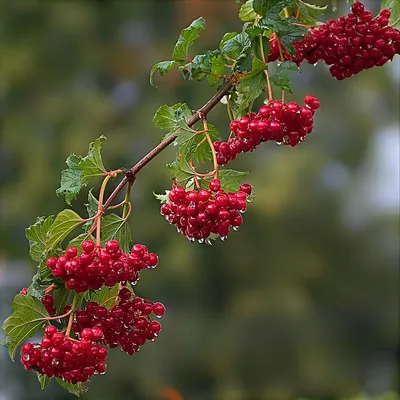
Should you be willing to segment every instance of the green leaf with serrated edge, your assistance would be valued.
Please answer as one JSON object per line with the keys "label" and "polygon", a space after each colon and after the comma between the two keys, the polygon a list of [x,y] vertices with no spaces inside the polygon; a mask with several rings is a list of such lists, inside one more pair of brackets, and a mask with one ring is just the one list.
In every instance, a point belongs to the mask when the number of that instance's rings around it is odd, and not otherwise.
{"label": "green leaf with serrated edge", "polygon": [[70,393],[77,396],[78,397],[82,394],[87,392],[88,390],[87,386],[81,383],[75,384],[70,383],[66,382],[59,378],[54,379],[56,380],[59,385],[65,389]]}
{"label": "green leaf with serrated edge", "polygon": [[[182,73],[185,80],[201,80],[206,76],[210,77],[211,73],[216,74],[223,74],[225,71],[225,62],[219,50],[213,50],[203,54],[197,55],[188,63],[178,68]],[[217,82],[220,79],[216,78]],[[216,77],[211,76],[212,78]]]}
{"label": "green leaf with serrated edge", "polygon": [[114,239],[118,241],[122,250],[125,252],[130,252],[131,234],[129,224],[122,218],[116,214],[112,213],[112,214],[107,215],[102,219],[101,228],[101,240],[104,244],[106,241]]}
{"label": "green leaf with serrated edge", "polygon": [[251,41],[249,35],[245,32],[236,35],[223,43],[221,50],[222,54],[228,57],[233,59],[237,59],[240,55],[248,52],[251,48]]}
{"label": "green leaf with serrated edge", "polygon": [[164,105],[159,107],[155,114],[153,118],[153,122],[156,127],[170,131],[172,131],[178,127],[179,123],[183,121],[186,122],[192,115],[191,111],[188,106],[184,103],[178,103],[172,106]]}
{"label": "green leaf with serrated edge", "polygon": [[298,71],[298,66],[294,62],[290,61],[285,61],[279,65],[275,74],[271,76],[271,82],[276,86],[292,94],[291,86],[291,82],[290,71]]}
{"label": "green leaf with serrated edge", "polygon": [[11,359],[14,360],[15,353],[17,348],[22,342],[31,337],[42,327],[47,323],[43,319],[49,316],[43,304],[38,300],[28,295],[23,295],[19,294],[16,295],[12,304],[13,314],[5,320],[2,327],[5,334],[9,337],[12,344],[12,348],[9,347],[9,351]]}
{"label": "green leaf with serrated edge", "polygon": [[169,202],[169,194],[170,190],[166,190],[165,193],[166,194],[157,194],[153,192],[153,194],[156,198],[156,199],[160,201],[161,204],[164,204]]}
{"label": "green leaf with serrated edge", "polygon": [[48,239],[46,245],[47,248],[52,249],[59,243],[64,239],[77,227],[82,223],[82,219],[77,213],[70,209],[65,209],[58,214],[54,220],[48,235]]}
{"label": "green leaf with serrated edge", "polygon": [[258,14],[262,16],[265,16],[269,14],[275,14],[279,15],[280,11],[284,8],[289,6],[292,5],[295,0],[254,0],[253,5],[254,11]]}
{"label": "green leaf with serrated edge", "polygon": [[211,74],[207,76],[208,83],[212,86],[216,85],[219,81],[220,80],[219,76],[224,75],[226,67],[224,57],[220,54],[219,54],[211,60]]}
{"label": "green leaf with serrated edge", "polygon": [[186,160],[181,157],[179,157],[179,159],[170,164],[167,164],[167,168],[169,169],[171,174],[173,178],[175,178],[178,185],[185,184],[192,178],[196,175],[194,173],[191,169],[189,165]]}
{"label": "green leaf with serrated edge", "polygon": [[54,216],[49,216],[47,217],[38,217],[35,223],[25,230],[26,236],[29,242],[30,250],[30,257],[35,261],[39,262],[43,257],[46,253],[46,244],[50,228],[53,222]]}
{"label": "green leaf with serrated edge", "polygon": [[33,277],[27,293],[31,296],[35,298],[40,299],[44,296],[43,292],[50,284],[53,279],[51,271],[47,266],[45,260],[42,260],[39,265],[36,273]]}
{"label": "green leaf with serrated edge", "polygon": [[388,9],[391,13],[391,15],[389,19],[389,23],[393,28],[400,29],[400,1],[398,0],[383,0],[381,4],[381,9]]}
{"label": "green leaf with serrated edge", "polygon": [[266,86],[266,81],[264,73],[257,73],[259,74],[241,80],[236,88],[237,91],[230,96],[230,101],[229,101],[231,109],[234,119],[237,119],[246,114],[251,107],[255,99],[258,98]]}
{"label": "green leaf with serrated edge", "polygon": [[236,32],[227,32],[229,33],[225,33],[220,42],[219,48],[222,52],[222,49],[225,43],[226,42],[234,37],[238,35],[238,33]]}
{"label": "green leaf with serrated edge", "polygon": [[175,67],[180,65],[180,62],[174,61],[161,61],[153,66],[151,69],[150,76],[150,84],[156,87],[157,87],[154,83],[154,75],[157,71],[160,76],[161,77],[165,76],[169,71]]}
{"label": "green leaf with serrated edge", "polygon": [[[90,189],[88,195],[88,203],[85,204],[87,211],[88,215],[88,219],[93,217],[97,214],[98,208],[98,200],[93,194],[93,189]],[[86,222],[82,227],[84,231],[88,231],[91,227],[93,223],[93,220]]]}
{"label": "green leaf with serrated edge", "polygon": [[195,41],[199,36],[201,31],[205,29],[206,26],[204,18],[200,17],[192,22],[188,27],[182,30],[174,48],[173,55],[174,60],[179,61],[184,61],[188,53],[189,48]]}
{"label": "green leaf with serrated edge", "polygon": [[66,163],[68,168],[61,172],[61,176],[60,187],[56,191],[56,195],[65,195],[65,200],[67,204],[71,205],[71,201],[75,199],[79,193],[82,187],[81,176],[82,172],[79,164],[82,159],[82,157],[72,154],[67,158]]}
{"label": "green leaf with serrated edge", "polygon": [[291,55],[295,54],[295,49],[292,43],[298,41],[302,40],[307,32],[306,28],[293,25],[296,20],[291,17],[286,20],[289,22],[289,26],[286,30],[279,33],[277,31],[277,36],[279,37],[281,42],[288,52]]}
{"label": "green leaf with serrated edge", "polygon": [[103,163],[101,155],[101,150],[102,144],[106,139],[106,137],[102,135],[89,145],[89,148],[87,156],[83,157],[79,163],[79,167],[81,170],[81,181],[82,185],[86,185],[94,178],[98,176],[104,176],[106,172]]}
{"label": "green leaf with serrated edge", "polygon": [[253,0],[248,0],[247,2],[242,5],[239,11],[239,17],[242,21],[246,22],[250,22],[254,21],[257,17],[257,13],[254,11],[253,4]]}
{"label": "green leaf with serrated edge", "polygon": [[51,379],[48,376],[37,373],[37,377],[40,385],[41,390],[44,390],[45,388],[49,383]]}
{"label": "green leaf with serrated edge", "polygon": [[[182,147],[180,151],[184,156],[187,161],[196,161],[202,163],[212,159],[212,154],[209,143],[205,138],[205,134],[198,134],[193,137],[191,141],[186,142]],[[213,124],[208,124],[208,133],[212,142],[219,140],[219,134],[217,129]],[[201,129],[200,126],[197,128]]]}
{"label": "green leaf with serrated edge", "polygon": [[315,25],[318,21],[319,17],[323,15],[327,8],[327,5],[323,6],[320,6],[308,3],[301,0],[296,0],[294,7],[295,11],[299,10],[299,16],[298,21],[304,24],[309,25]]}
{"label": "green leaf with serrated edge", "polygon": [[107,308],[111,308],[114,305],[112,301],[107,302],[107,300],[114,298],[118,295],[119,288],[118,284],[111,288],[104,286],[101,289],[93,291],[90,296],[90,301],[103,305]]}

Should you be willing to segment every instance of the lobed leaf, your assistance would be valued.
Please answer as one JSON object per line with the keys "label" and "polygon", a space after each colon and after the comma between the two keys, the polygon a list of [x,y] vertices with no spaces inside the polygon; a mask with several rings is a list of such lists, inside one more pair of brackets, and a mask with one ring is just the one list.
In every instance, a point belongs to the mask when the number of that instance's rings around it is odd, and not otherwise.
{"label": "lobed leaf", "polygon": [[254,11],[253,0],[247,0],[241,7],[239,11],[239,17],[242,21],[246,22],[250,22],[254,21],[257,17],[257,13]]}
{"label": "lobed leaf", "polygon": [[108,308],[109,308],[113,306],[113,302],[111,301],[106,304],[107,300],[114,298],[118,293],[119,289],[119,285],[118,284],[111,288],[104,286],[100,289],[92,292],[90,296],[90,301],[95,302],[99,304],[101,304]]}
{"label": "lobed leaf", "polygon": [[13,314],[5,320],[2,327],[4,332],[10,341],[8,344],[10,358],[14,360],[17,347],[27,339],[33,336],[41,328],[46,324],[46,320],[44,320],[48,315],[44,305],[38,300],[28,295],[23,295],[20,294],[16,295],[12,304]]}
{"label": "lobed leaf", "polygon": [[188,27],[182,30],[178,39],[175,45],[173,53],[173,57],[175,61],[185,61],[188,51],[190,47],[195,41],[199,36],[201,31],[205,29],[206,26],[204,18],[200,17],[192,22]]}
{"label": "lobed leaf", "polygon": [[294,62],[290,61],[284,61],[279,65],[275,74],[271,76],[271,82],[276,86],[292,94],[291,86],[291,82],[290,71],[298,71],[299,67]]}
{"label": "lobed leaf", "polygon": [[49,249],[54,249],[54,247],[64,239],[78,226],[82,223],[82,219],[77,213],[70,209],[65,209],[58,214],[54,220],[50,230],[48,234],[48,238],[45,246]]}
{"label": "lobed leaf", "polygon": [[194,172],[193,172],[188,163],[183,157],[180,157],[172,163],[171,164],[167,164],[167,168],[169,169],[172,176],[176,181],[177,185],[184,185],[191,179],[195,176]]}
{"label": "lobed leaf", "polygon": [[61,172],[61,176],[60,187],[56,191],[56,195],[65,195],[65,200],[67,204],[71,205],[72,200],[76,199],[77,196],[82,188],[81,176],[82,172],[79,164],[82,158],[79,156],[72,154],[66,159],[67,168]]}
{"label": "lobed leaf", "polygon": [[37,377],[40,385],[41,390],[44,390],[45,388],[49,383],[51,379],[48,376],[37,373]]}
{"label": "lobed leaf", "polygon": [[150,76],[150,84],[156,87],[157,87],[154,83],[154,75],[157,71],[159,75],[161,77],[162,77],[166,75],[169,71],[175,67],[180,65],[181,63],[177,61],[161,61],[153,66],[151,69]]}
{"label": "lobed leaf", "polygon": [[251,47],[251,41],[249,35],[245,32],[241,32],[243,33],[238,34],[224,41],[225,35],[223,39],[222,38],[223,42],[221,47],[221,51],[223,55],[233,59],[237,59],[241,54],[247,54]]}
{"label": "lobed leaf", "polygon": [[89,150],[87,156],[81,159],[79,163],[79,167],[81,170],[81,177],[80,177],[82,185],[85,186],[94,178],[98,176],[102,176],[106,174],[102,159],[101,152],[102,143],[106,140],[106,137],[102,135],[89,145]]}
{"label": "lobed leaf", "polygon": [[319,18],[323,15],[327,8],[327,5],[323,6],[314,5],[301,0],[296,0],[295,7],[296,10],[299,10],[299,16],[298,20],[302,23],[308,25],[314,25],[318,22]]}
{"label": "lobed leaf", "polygon": [[156,198],[156,199],[160,201],[161,204],[164,204],[169,202],[169,190],[167,190],[166,189],[165,194],[157,194],[153,192],[153,194]]}
{"label": "lobed leaf", "polygon": [[52,225],[54,217],[52,215],[47,217],[38,217],[35,223],[26,229],[26,238],[28,239],[30,248],[29,253],[32,260],[39,262],[43,257],[46,253],[47,247],[47,241],[50,229]]}

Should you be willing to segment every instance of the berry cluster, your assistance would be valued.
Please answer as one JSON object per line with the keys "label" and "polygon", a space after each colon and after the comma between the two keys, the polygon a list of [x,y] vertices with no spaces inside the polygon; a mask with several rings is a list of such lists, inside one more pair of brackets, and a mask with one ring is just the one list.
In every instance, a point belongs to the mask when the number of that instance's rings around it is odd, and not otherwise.
{"label": "berry cluster", "polygon": [[112,239],[106,243],[104,248],[96,247],[92,241],[84,240],[81,246],[83,252],[79,256],[77,248],[73,247],[68,248],[63,256],[49,258],[46,263],[47,267],[51,269],[52,275],[65,281],[65,287],[69,290],[73,290],[77,292],[84,292],[90,289],[98,289],[103,285],[111,287],[120,282],[130,282],[135,283],[139,278],[139,270],[147,268],[154,268],[158,262],[158,258],[156,254],[148,252],[146,246],[139,244],[133,246],[130,254],[123,253],[117,241]]}
{"label": "berry cluster", "polygon": [[[352,12],[347,15],[310,29],[310,34],[306,35],[302,41],[292,43],[296,50],[293,56],[289,55],[285,49],[281,47],[284,59],[294,61],[299,65],[304,59],[313,64],[321,60],[330,66],[330,72],[332,76],[339,80],[343,79],[375,66],[382,66],[393,58],[395,54],[400,54],[400,30],[388,26],[390,11],[386,9],[380,11],[379,15],[375,19],[371,12],[364,9],[364,5],[360,2],[355,2],[352,7]],[[268,61],[275,61],[280,57],[279,42],[273,35],[270,40],[271,46],[271,51],[268,57]]]}
{"label": "berry cluster", "polygon": [[301,142],[313,129],[313,117],[315,112],[320,106],[319,100],[311,95],[307,95],[304,99],[305,104],[301,107],[297,102],[292,102],[285,104],[280,101],[272,101],[259,109],[258,113],[251,113],[247,116],[243,117],[239,120],[235,120],[230,123],[230,128],[233,135],[227,142],[214,142],[214,147],[217,153],[217,161],[219,165],[224,165],[236,158],[239,153],[253,151],[261,142],[268,141],[275,141],[279,144],[283,143],[286,145],[295,146]]}
{"label": "berry cluster", "polygon": [[212,179],[209,184],[209,189],[191,190],[187,192],[183,186],[174,186],[168,196],[170,201],[161,205],[161,213],[169,223],[175,225],[178,231],[192,241],[198,240],[201,244],[212,234],[218,235],[224,240],[232,228],[236,231],[243,222],[241,214],[245,212],[247,207],[247,200],[253,188],[247,184],[242,184],[239,191],[227,193],[221,189],[221,185],[219,179]]}
{"label": "berry cluster", "polygon": [[131,291],[127,288],[122,288],[118,295],[119,302],[109,309],[94,302],[89,302],[85,309],[78,311],[75,316],[75,320],[73,324],[73,331],[77,333],[82,339],[91,340],[94,330],[98,329],[105,334],[101,343],[105,344],[112,348],[120,346],[122,350],[130,355],[134,354],[147,340],[154,341],[161,330],[161,325],[158,321],[149,319],[152,313],[157,317],[161,318],[165,312],[165,306],[158,302],[152,302],[133,295]]}
{"label": "berry cluster", "polygon": [[74,384],[87,381],[89,377],[95,374],[103,374],[106,370],[106,365],[107,349],[95,343],[103,339],[103,332],[99,328],[92,329],[89,336],[89,330],[86,336],[79,341],[73,341],[57,330],[56,326],[50,325],[45,328],[45,335],[42,339],[40,344],[25,343],[21,349],[21,362],[27,370],[34,370],[40,374],[50,377],[57,377]]}
{"label": "berry cluster", "polygon": [[[54,299],[52,295],[48,294],[46,294],[41,300],[46,310],[50,316],[55,314],[54,301]],[[20,290],[19,294],[26,295],[27,295],[28,291],[28,288],[24,288]]]}

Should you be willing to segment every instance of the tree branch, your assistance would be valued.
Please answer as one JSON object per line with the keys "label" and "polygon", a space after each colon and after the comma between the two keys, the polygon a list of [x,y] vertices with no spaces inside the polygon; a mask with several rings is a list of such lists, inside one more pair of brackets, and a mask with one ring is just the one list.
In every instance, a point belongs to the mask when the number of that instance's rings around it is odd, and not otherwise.
{"label": "tree branch", "polygon": [[[135,179],[138,172],[160,153],[170,145],[176,138],[176,134],[168,137],[161,142],[134,165],[130,170],[130,178],[125,176],[112,192],[103,206],[103,212],[107,209],[115,198],[124,187],[128,183],[129,179]],[[207,115],[231,89],[236,79],[232,77],[223,85],[219,91],[215,93],[213,97],[204,105],[188,120],[187,125],[191,127],[200,120],[202,115]]]}

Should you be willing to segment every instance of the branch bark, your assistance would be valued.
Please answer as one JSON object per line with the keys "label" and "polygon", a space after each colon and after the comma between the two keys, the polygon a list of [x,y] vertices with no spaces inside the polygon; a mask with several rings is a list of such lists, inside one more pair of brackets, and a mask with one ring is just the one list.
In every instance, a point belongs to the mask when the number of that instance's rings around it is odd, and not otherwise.
{"label": "branch bark", "polygon": [[[129,179],[126,175],[115,188],[108,198],[103,207],[103,213],[110,206],[112,202],[130,180],[134,180],[138,172],[160,153],[176,140],[176,135],[173,135],[168,137],[161,142],[148,153],[140,160],[136,164],[132,166],[129,172]],[[207,115],[229,91],[234,84],[235,79],[232,77],[217,91],[211,99],[198,110],[195,113],[188,121],[187,124],[190,127],[200,120],[202,115]]]}

